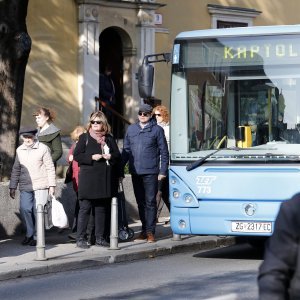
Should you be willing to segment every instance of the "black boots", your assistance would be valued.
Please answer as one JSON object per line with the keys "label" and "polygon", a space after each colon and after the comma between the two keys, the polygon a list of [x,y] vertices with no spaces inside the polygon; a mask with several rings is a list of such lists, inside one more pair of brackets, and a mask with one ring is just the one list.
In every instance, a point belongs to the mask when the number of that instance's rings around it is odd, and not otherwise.
{"label": "black boots", "polygon": [[102,247],[108,247],[111,245],[103,238],[99,238],[101,239],[96,239],[95,246]]}
{"label": "black boots", "polygon": [[80,239],[76,242],[76,246],[83,249],[88,249],[90,247],[85,239]]}

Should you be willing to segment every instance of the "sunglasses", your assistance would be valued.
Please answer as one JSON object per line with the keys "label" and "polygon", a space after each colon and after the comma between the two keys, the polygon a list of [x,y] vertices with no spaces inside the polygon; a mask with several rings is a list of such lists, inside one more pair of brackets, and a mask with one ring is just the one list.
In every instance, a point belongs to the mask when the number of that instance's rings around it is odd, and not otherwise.
{"label": "sunglasses", "polygon": [[162,115],[160,114],[155,114],[156,118],[158,116],[159,117]]}
{"label": "sunglasses", "polygon": [[150,114],[151,113],[142,112],[138,112],[139,117],[140,116],[144,116],[148,117]]}
{"label": "sunglasses", "polygon": [[89,122],[92,124],[98,124],[98,125],[103,123],[100,121],[95,121],[93,120]]}

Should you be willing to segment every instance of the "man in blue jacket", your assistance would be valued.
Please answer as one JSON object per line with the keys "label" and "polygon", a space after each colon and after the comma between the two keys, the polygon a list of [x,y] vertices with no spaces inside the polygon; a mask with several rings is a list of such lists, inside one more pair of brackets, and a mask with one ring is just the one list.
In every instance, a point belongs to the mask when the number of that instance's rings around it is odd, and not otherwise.
{"label": "man in blue jacket", "polygon": [[124,144],[122,153],[123,167],[129,160],[129,170],[132,176],[132,180],[134,192],[138,206],[139,214],[142,225],[142,232],[136,240],[146,240],[150,243],[155,242],[156,212],[157,214],[156,196],[158,189],[158,181],[166,177],[168,169],[169,157],[167,142],[162,127],[158,126],[152,118],[152,107],[147,104],[142,104],[139,109],[138,116],[138,121],[134,124],[129,126],[124,139]]}

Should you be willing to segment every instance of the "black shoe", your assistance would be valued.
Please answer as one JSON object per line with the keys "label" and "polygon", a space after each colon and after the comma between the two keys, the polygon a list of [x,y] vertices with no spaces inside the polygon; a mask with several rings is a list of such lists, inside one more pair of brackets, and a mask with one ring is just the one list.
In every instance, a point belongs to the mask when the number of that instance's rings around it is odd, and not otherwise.
{"label": "black shoe", "polygon": [[110,247],[110,244],[103,238],[99,239],[96,239],[95,246],[100,247]]}
{"label": "black shoe", "polygon": [[89,246],[94,245],[95,245],[96,241],[96,239],[95,235],[88,235],[87,241],[88,245],[91,245]]}
{"label": "black shoe", "polygon": [[37,241],[33,239],[34,240],[30,240],[32,241],[28,244],[31,246],[36,246],[37,245]]}
{"label": "black shoe", "polygon": [[76,242],[76,246],[83,249],[88,249],[90,247],[87,242],[86,240],[80,239],[82,240],[79,240]]}
{"label": "black shoe", "polygon": [[30,244],[31,241],[33,241],[33,236],[29,237],[25,237],[23,241],[22,240],[22,245],[26,245]]}

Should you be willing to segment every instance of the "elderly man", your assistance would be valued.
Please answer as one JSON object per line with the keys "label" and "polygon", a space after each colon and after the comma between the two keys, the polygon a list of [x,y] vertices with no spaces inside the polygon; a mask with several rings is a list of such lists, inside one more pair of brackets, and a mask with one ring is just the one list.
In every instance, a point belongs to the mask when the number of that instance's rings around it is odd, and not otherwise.
{"label": "elderly man", "polygon": [[156,202],[156,196],[158,188],[158,181],[167,176],[169,157],[167,142],[164,134],[164,130],[152,119],[152,107],[147,104],[142,104],[139,109],[138,116],[138,121],[134,124],[129,126],[124,139],[124,144],[122,154],[123,168],[129,160],[129,170],[132,176],[132,180],[134,192],[138,206],[139,214],[142,225],[142,232],[136,240],[146,240],[150,243],[155,242],[155,234],[157,207]]}

